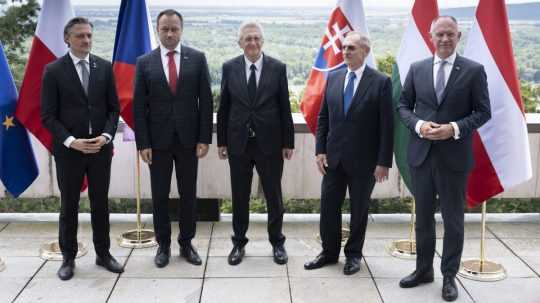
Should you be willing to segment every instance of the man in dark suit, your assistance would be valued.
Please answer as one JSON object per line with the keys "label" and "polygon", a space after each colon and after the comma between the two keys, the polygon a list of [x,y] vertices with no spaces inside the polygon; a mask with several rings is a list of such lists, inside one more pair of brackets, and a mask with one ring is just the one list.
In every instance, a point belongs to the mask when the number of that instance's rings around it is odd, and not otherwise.
{"label": "man in dark suit", "polygon": [[223,64],[223,74],[221,86],[221,99],[218,115],[218,152],[221,159],[229,158],[233,209],[233,248],[228,258],[229,264],[235,265],[241,262],[245,252],[244,247],[248,241],[246,237],[249,221],[249,202],[254,165],[260,177],[267,205],[269,239],[273,247],[274,261],[278,264],[285,264],[288,258],[284,247],[285,237],[282,233],[282,225],[284,210],[282,199],[281,180],[283,168],[283,159],[291,159],[294,146],[294,131],[291,113],[285,64],[263,53],[262,48],[264,40],[261,25],[255,22],[245,22],[240,26],[238,43],[245,53]]}
{"label": "man in dark suit", "polygon": [[50,132],[53,138],[52,152],[55,158],[58,184],[61,195],[61,207],[59,221],[59,244],[64,259],[57,274],[61,280],[69,280],[73,277],[77,250],[78,207],[83,179],[87,175],[93,237],[96,254],[96,264],[116,273],[123,273],[123,268],[110,254],[108,195],[113,147],[112,140],[116,132],[119,115],[119,106],[111,63],[90,53],[92,42],[93,25],[85,18],[77,17],[70,20],[64,28],[64,39],[70,51],[64,56],[47,65],[44,72],[41,95],[41,119],[43,124]]}
{"label": "man in dark suit", "polygon": [[416,201],[416,229],[417,253],[416,270],[410,275],[400,281],[400,287],[407,288],[434,281],[433,262],[435,247],[435,223],[434,216],[437,195],[444,223],[444,234],[441,270],[444,277],[443,281],[442,298],[448,301],[456,300],[458,293],[454,278],[459,269],[464,237],[464,202],[467,178],[473,166],[472,136],[474,131],[490,119],[490,106],[486,76],[483,66],[456,54],[456,47],[461,35],[455,18],[448,16],[441,16],[433,21],[431,28],[431,39],[436,49],[435,56],[412,64],[405,81],[400,101],[397,109],[402,119],[411,132],[407,158],[412,178],[412,192]]}
{"label": "man in dark suit", "polygon": [[319,171],[323,174],[320,219],[320,232],[323,251],[313,260],[304,265],[306,270],[316,269],[328,264],[338,263],[341,245],[341,209],[347,188],[349,189],[351,214],[350,235],[344,250],[346,261],[343,274],[350,275],[359,271],[368,217],[368,210],[370,198],[375,182],[382,182],[388,178],[388,171],[392,164],[393,132],[393,120],[391,100],[391,82],[389,78],[366,65],[365,61],[370,51],[370,40],[358,32],[349,32],[345,38],[342,45],[344,60],[347,67],[329,73],[317,125],[316,144],[317,163]]}
{"label": "man in dark suit", "polygon": [[204,53],[180,44],[183,27],[183,20],[181,14],[171,9],[160,12],[157,21],[157,29],[161,45],[149,54],[142,56],[137,60],[134,99],[134,110],[135,132],[137,147],[144,162],[149,163],[153,204],[153,222],[159,247],[154,260],[157,267],[167,266],[170,257],[171,225],[168,213],[168,206],[173,162],[175,166],[178,190],[180,195],[179,216],[180,233],[178,239],[180,246],[180,253],[190,264],[202,265],[200,257],[191,243],[196,231],[196,187],[198,160],[206,155],[212,139],[212,99],[207,62]]}

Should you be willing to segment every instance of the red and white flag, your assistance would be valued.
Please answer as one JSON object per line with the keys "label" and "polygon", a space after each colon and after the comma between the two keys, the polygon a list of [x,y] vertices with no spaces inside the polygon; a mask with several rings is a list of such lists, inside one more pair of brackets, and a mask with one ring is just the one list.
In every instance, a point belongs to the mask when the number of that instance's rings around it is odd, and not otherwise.
{"label": "red and white flag", "polygon": [[473,207],[500,193],[528,180],[532,177],[532,170],[527,128],[522,100],[520,94],[520,89],[513,52],[506,8],[504,0],[480,0],[476,13],[476,19],[470,32],[464,55],[484,65],[487,76],[489,90],[492,118],[474,134],[474,144],[475,167],[469,179],[467,191],[467,198],[469,207]]}
{"label": "red and white flag", "polygon": [[40,100],[41,84],[44,67],[49,63],[66,54],[68,48],[64,41],[63,29],[65,25],[70,19],[74,17],[74,12],[69,0],[43,0],[35,34],[20,92],[16,110],[16,117],[50,152],[52,145],[52,137],[48,130],[42,126],[40,118]]}
{"label": "red and white flag", "polygon": [[[331,13],[322,41],[321,45],[308,79],[301,103],[301,110],[308,126],[313,134],[316,130],[317,120],[326,82],[327,73],[333,70],[346,67],[345,66],[341,49],[344,38],[349,31],[357,31],[369,37],[365,16],[363,4],[362,0],[339,0],[336,6]],[[371,51],[367,59],[367,64],[376,69],[373,57],[373,51]]]}

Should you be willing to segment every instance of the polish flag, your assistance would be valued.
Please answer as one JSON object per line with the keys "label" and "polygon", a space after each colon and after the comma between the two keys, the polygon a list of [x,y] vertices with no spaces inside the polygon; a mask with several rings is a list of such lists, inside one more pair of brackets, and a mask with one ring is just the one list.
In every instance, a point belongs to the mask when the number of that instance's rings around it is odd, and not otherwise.
{"label": "polish flag", "polygon": [[51,152],[52,146],[52,137],[48,130],[42,126],[40,118],[40,97],[42,76],[45,66],[49,63],[66,54],[68,48],[64,41],[63,32],[64,25],[75,15],[69,0],[43,0],[40,14],[38,20],[36,32],[33,41],[20,92],[15,115],[22,124]]}
{"label": "polish flag", "polygon": [[[336,6],[331,13],[322,41],[318,54],[309,76],[300,107],[309,128],[315,135],[318,116],[326,82],[327,75],[330,71],[346,67],[343,58],[341,49],[344,38],[349,31],[357,31],[369,37],[364,10],[363,3],[361,0],[339,0]],[[369,67],[376,68],[372,50],[366,59]]]}
{"label": "polish flag", "polygon": [[527,128],[513,52],[506,8],[504,0],[480,0],[476,13],[476,19],[470,32],[464,55],[484,65],[487,76],[490,99],[492,118],[475,133],[474,140],[475,167],[470,176],[467,191],[467,198],[469,207],[473,207],[500,193],[526,181],[532,177],[532,170]]}

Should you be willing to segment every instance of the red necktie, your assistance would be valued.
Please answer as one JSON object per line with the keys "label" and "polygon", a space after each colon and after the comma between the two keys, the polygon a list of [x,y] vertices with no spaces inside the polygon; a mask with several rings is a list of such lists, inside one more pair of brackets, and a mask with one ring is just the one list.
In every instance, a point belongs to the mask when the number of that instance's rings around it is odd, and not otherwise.
{"label": "red necktie", "polygon": [[175,52],[176,51],[171,51],[167,53],[168,59],[168,66],[169,72],[168,70],[169,78],[169,86],[171,91],[173,95],[176,95],[177,79],[178,75],[177,74],[177,70],[174,58]]}

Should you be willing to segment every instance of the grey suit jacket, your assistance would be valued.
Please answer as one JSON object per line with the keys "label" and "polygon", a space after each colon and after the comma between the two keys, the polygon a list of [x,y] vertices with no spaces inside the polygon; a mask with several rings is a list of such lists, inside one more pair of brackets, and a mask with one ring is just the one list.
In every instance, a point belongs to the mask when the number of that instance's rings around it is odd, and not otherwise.
{"label": "grey suit jacket", "polygon": [[[457,171],[470,171],[473,167],[472,137],[475,130],[489,120],[491,116],[486,74],[482,65],[473,61],[458,55],[455,61],[440,104],[438,103],[434,88],[433,77],[433,57],[412,64],[405,81],[400,100],[397,109],[406,126],[411,130],[407,159],[409,164],[414,167],[420,166],[425,160],[430,150],[434,150],[444,165],[450,169]],[[434,141],[421,138],[415,132],[415,125],[420,120],[431,121],[443,124],[456,121],[460,131],[460,136],[458,140],[452,138],[440,141]]]}

